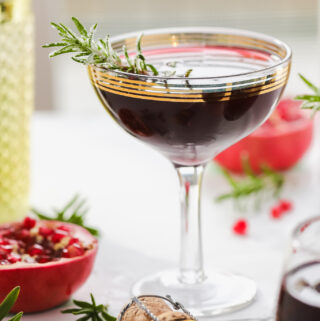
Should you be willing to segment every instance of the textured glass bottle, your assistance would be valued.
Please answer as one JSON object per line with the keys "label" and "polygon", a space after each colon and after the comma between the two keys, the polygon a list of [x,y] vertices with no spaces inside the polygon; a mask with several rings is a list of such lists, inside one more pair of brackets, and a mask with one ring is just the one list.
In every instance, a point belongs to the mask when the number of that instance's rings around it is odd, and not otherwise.
{"label": "textured glass bottle", "polygon": [[0,222],[12,221],[20,218],[24,216],[28,209],[29,183],[29,133],[30,117],[33,106],[33,76],[34,72],[33,67],[33,18],[30,6],[30,0],[0,0]]}

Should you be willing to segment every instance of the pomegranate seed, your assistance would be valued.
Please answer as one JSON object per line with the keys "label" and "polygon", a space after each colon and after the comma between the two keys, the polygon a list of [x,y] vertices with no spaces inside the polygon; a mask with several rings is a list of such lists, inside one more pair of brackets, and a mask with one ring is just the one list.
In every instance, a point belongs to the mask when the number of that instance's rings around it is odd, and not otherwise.
{"label": "pomegranate seed", "polygon": [[5,260],[7,257],[7,253],[5,252],[0,249],[0,260]]}
{"label": "pomegranate seed", "polygon": [[247,234],[248,224],[246,220],[242,219],[236,221],[232,228],[234,233],[238,235],[245,235]]}
{"label": "pomegranate seed", "polygon": [[17,255],[11,254],[13,255],[9,255],[7,259],[8,259],[9,263],[12,263],[13,264],[21,261],[21,258]]}
{"label": "pomegranate seed", "polygon": [[279,205],[279,206],[284,212],[291,211],[293,207],[292,202],[291,202],[287,200],[280,200]]}
{"label": "pomegranate seed", "polygon": [[46,237],[50,236],[53,232],[53,230],[47,227],[43,226],[42,225],[39,229],[39,234],[44,237]]}
{"label": "pomegranate seed", "polygon": [[71,257],[70,256],[68,249],[63,249],[62,253],[62,257],[67,258]]}
{"label": "pomegranate seed", "polygon": [[0,240],[0,245],[9,245],[10,243],[8,239],[4,238]]}
{"label": "pomegranate seed", "polygon": [[65,232],[61,231],[57,231],[59,230],[55,231],[51,238],[52,242],[55,243],[59,243],[63,238],[67,236],[67,234]]}
{"label": "pomegranate seed", "polygon": [[50,256],[47,256],[43,255],[45,256],[40,256],[37,260],[37,262],[42,263],[46,263],[50,261],[51,260]]}
{"label": "pomegranate seed", "polygon": [[75,243],[75,244],[68,246],[67,250],[68,250],[69,257],[74,257],[83,255],[85,251],[84,250],[80,244]]}
{"label": "pomegranate seed", "polygon": [[30,234],[29,230],[25,229],[21,229],[23,230],[19,231],[17,236],[18,240],[28,241],[30,238]]}
{"label": "pomegranate seed", "polygon": [[68,232],[70,232],[70,228],[64,225],[61,225],[57,227],[57,230]]}
{"label": "pomegranate seed", "polygon": [[71,238],[68,244],[69,245],[76,244],[74,243],[79,243],[79,239],[77,238]]}
{"label": "pomegranate seed", "polygon": [[28,253],[31,256],[36,256],[44,254],[44,250],[42,246],[38,244],[34,244],[33,246],[29,248]]}
{"label": "pomegranate seed", "polygon": [[0,245],[0,250],[6,253],[11,253],[13,249],[12,245]]}
{"label": "pomegranate seed", "polygon": [[33,228],[36,224],[36,220],[31,218],[27,216],[24,220],[23,223],[23,227],[29,230]]}
{"label": "pomegranate seed", "polygon": [[274,219],[278,219],[282,216],[283,212],[280,206],[275,206],[271,208],[271,212],[270,213],[272,218]]}

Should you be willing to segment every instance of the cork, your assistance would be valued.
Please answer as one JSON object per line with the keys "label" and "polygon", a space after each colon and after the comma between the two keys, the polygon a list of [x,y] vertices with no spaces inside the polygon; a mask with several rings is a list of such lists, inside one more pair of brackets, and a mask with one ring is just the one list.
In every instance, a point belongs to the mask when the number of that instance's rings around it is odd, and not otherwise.
{"label": "cork", "polygon": [[[139,299],[149,310],[152,313],[156,316],[158,316],[165,313],[166,312],[172,312],[172,311],[169,307],[162,299],[153,297],[144,297]],[[151,321],[151,318],[141,309],[134,303],[128,309],[125,313],[122,320],[125,321]]]}
{"label": "cork", "polygon": [[181,321],[192,320],[190,316],[184,313],[176,311],[168,311],[158,315],[158,317],[159,321]]}

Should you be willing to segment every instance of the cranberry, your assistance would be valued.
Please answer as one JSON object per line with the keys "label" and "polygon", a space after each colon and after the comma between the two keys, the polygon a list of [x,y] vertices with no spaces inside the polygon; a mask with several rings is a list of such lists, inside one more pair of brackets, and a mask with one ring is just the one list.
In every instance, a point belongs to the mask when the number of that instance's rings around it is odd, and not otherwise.
{"label": "cranberry", "polygon": [[31,218],[27,216],[24,220],[23,222],[23,226],[24,228],[29,230],[33,228],[33,226],[34,228],[36,224],[36,220]]}
{"label": "cranberry", "polygon": [[270,213],[272,218],[277,219],[278,219],[282,216],[283,212],[283,211],[280,206],[274,206],[273,208],[272,206]]}
{"label": "cranberry", "polygon": [[247,233],[248,225],[247,221],[243,219],[239,219],[238,222],[237,220],[233,226],[233,232],[238,235],[246,235]]}
{"label": "cranberry", "polygon": [[29,248],[28,253],[31,256],[36,256],[44,254],[44,250],[42,246],[38,244],[34,244],[33,246]]}

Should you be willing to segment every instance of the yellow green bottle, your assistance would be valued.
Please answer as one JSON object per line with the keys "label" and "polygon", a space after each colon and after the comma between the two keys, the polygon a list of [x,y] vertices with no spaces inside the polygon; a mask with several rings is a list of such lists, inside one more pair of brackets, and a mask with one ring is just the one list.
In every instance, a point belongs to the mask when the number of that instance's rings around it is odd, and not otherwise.
{"label": "yellow green bottle", "polygon": [[33,83],[34,73],[34,41],[33,36],[34,32],[33,28],[34,24],[30,0],[0,0],[0,223],[18,220],[26,215],[29,207],[30,167],[29,168],[30,157],[29,153],[30,123],[30,117],[33,109],[34,99]]}

